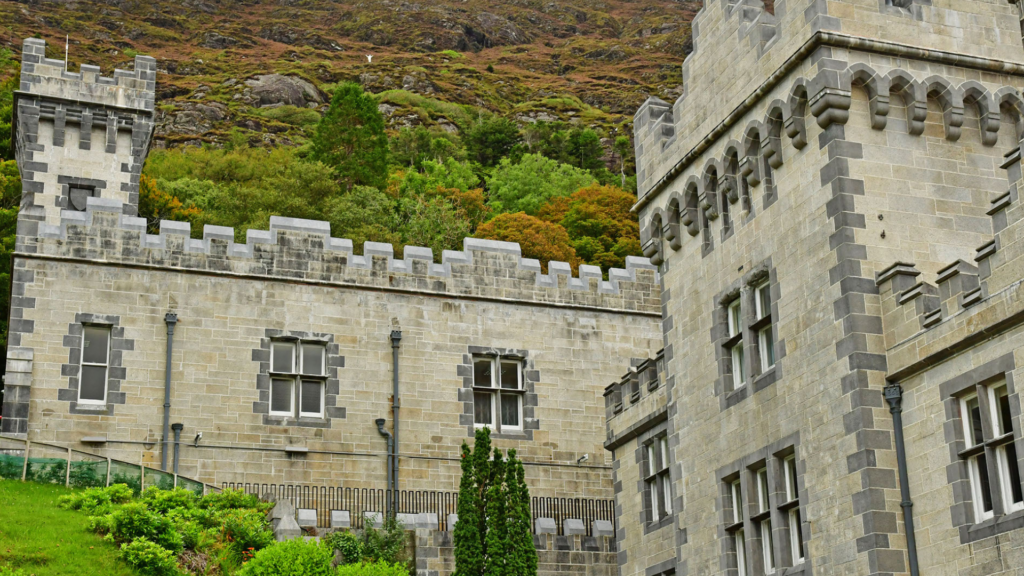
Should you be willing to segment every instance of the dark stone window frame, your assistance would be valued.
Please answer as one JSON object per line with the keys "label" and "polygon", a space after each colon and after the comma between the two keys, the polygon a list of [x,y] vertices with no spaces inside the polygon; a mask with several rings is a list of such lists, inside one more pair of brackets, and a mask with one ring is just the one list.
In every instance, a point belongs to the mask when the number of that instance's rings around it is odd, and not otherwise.
{"label": "dark stone window frame", "polygon": [[91,191],[91,197],[97,198],[101,197],[101,191],[107,188],[107,182],[103,180],[73,177],[67,176],[58,176],[58,184],[60,187],[60,193],[55,199],[55,206],[62,209],[79,211],[71,205],[70,194],[72,188],[87,189]]}
{"label": "dark stone window frame", "polygon": [[[950,508],[952,525],[958,529],[962,545],[972,543],[1014,530],[1024,528],[1024,510],[1007,512],[999,486],[994,453],[998,446],[989,441],[984,442],[993,500],[993,517],[977,523],[974,514],[974,505],[968,470],[968,458],[964,456],[966,446],[959,406],[960,398],[972,392],[1002,380],[1006,383],[1014,426],[1012,442],[1017,449],[1017,470],[1024,472],[1024,439],[1021,432],[1021,404],[1012,373],[1016,369],[1013,353],[1009,353],[940,384],[940,395],[945,409],[946,423],[944,427],[945,437],[950,453],[950,463],[947,467],[947,480],[952,489],[954,505]],[[982,411],[987,411],[987,394],[984,400]]]}
{"label": "dark stone window frame", "polygon": [[[282,426],[294,426],[310,428],[331,428],[334,419],[346,419],[346,408],[337,404],[340,387],[338,371],[345,367],[345,357],[340,354],[340,345],[336,344],[334,334],[272,329],[266,329],[264,338],[260,338],[260,347],[252,350],[252,360],[260,363],[255,385],[259,394],[259,399],[253,402],[253,412],[263,415],[263,425]],[[276,341],[300,341],[321,343],[325,345],[327,378],[324,393],[324,417],[270,415],[271,374],[270,369],[272,343]]]}
{"label": "dark stone window frame", "polygon": [[[672,456],[678,444],[678,437],[670,433],[667,419],[636,436],[635,459],[639,471],[637,485],[637,492],[640,496],[642,503],[639,519],[645,535],[674,524],[677,517],[683,508],[683,499],[677,488],[680,483],[681,468],[673,461]],[[667,465],[669,472],[669,484],[672,507],[672,511],[655,521],[653,519],[652,502],[647,489],[647,473],[648,467],[647,446],[663,438],[667,439],[668,443],[669,461]],[[682,537],[682,541],[686,540],[684,527]]]}
{"label": "dark stone window frame", "polygon": [[[120,326],[120,316],[85,313],[77,313],[74,322],[69,324],[68,334],[63,337],[63,346],[69,350],[68,362],[61,367],[61,374],[68,378],[68,388],[58,389],[58,400],[69,403],[69,414],[113,416],[115,405],[125,405],[127,395],[119,389],[126,378],[126,369],[123,364],[123,352],[134,350],[134,340],[125,338],[124,327]],[[88,325],[110,328],[110,345],[106,386],[107,390],[105,405],[79,403],[79,379],[81,368],[83,329]]]}
{"label": "dark stone window frame", "polygon": [[[769,258],[749,271],[715,296],[711,334],[719,370],[719,376],[715,383],[715,395],[719,397],[721,410],[725,410],[741,402],[755,393],[778,381],[782,376],[782,361],[785,356],[785,341],[778,335],[780,287],[776,271]],[[773,328],[772,338],[776,364],[762,371],[758,331],[770,323]],[[732,348],[737,339],[742,343],[744,352],[745,384],[737,389],[733,387]],[[756,318],[755,288],[766,280],[769,284],[770,314],[763,318]],[[741,333],[737,336],[729,337],[728,307],[740,298],[741,312]]]}
{"label": "dark stone window frame", "polygon": [[[764,574],[762,541],[759,526],[764,519],[771,519],[776,567],[773,576],[812,575],[812,565],[809,546],[811,527],[805,512],[809,499],[805,483],[806,465],[800,454],[799,433],[794,433],[719,469],[715,475],[719,480],[719,502],[720,520],[718,530],[726,576],[738,576],[734,534],[742,528],[744,532],[747,575]],[[789,526],[789,512],[795,508],[800,512],[804,559],[798,564],[794,564],[791,549],[791,532]],[[797,503],[783,501],[786,494],[785,459],[794,456],[797,470]],[[768,468],[769,512],[758,512],[756,473],[760,468]],[[732,485],[738,478],[741,482],[740,486],[743,512],[740,522],[733,522]]]}
{"label": "dark stone window frame", "polygon": [[469,437],[473,437],[477,428],[475,421],[474,386],[474,359],[480,357],[517,359],[522,362],[523,404],[523,429],[512,432],[499,432],[492,429],[491,438],[533,440],[533,432],[540,429],[540,422],[535,416],[535,409],[538,404],[538,397],[535,391],[535,384],[540,381],[540,375],[528,350],[477,346],[469,346],[461,364],[457,365],[456,372],[463,380],[463,385],[458,391],[458,397],[464,406],[463,413],[459,415],[460,425],[465,426]]}

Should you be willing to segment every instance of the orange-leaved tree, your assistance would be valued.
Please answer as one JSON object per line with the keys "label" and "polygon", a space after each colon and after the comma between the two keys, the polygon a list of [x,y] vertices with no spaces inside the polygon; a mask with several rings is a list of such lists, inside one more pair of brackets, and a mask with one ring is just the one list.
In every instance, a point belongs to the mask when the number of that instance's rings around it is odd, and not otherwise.
{"label": "orange-leaved tree", "polygon": [[520,212],[501,214],[477,228],[476,237],[480,238],[520,243],[522,257],[540,260],[543,272],[547,272],[548,261],[559,261],[568,262],[576,274],[580,262],[564,228],[557,224],[550,223]]}
{"label": "orange-leaved tree", "polygon": [[199,217],[203,214],[200,209],[194,206],[186,206],[176,197],[159,189],[154,178],[142,174],[139,184],[139,216],[146,218],[148,231],[154,234],[158,233],[160,220],[186,221],[194,224],[199,222]]}
{"label": "orange-leaved tree", "polygon": [[562,226],[568,235],[578,257],[585,263],[599,266],[606,270],[610,267],[623,267],[626,256],[640,255],[639,228],[636,217],[629,211],[635,200],[634,194],[615,186],[592,185],[580,189],[568,197],[552,199],[539,210],[538,216],[548,222]]}

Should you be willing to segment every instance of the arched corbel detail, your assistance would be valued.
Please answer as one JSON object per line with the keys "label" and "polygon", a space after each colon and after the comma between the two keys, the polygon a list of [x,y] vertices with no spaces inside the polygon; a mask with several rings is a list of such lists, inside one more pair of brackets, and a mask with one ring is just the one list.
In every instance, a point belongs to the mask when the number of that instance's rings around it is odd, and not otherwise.
{"label": "arched corbel detail", "polygon": [[890,93],[895,92],[901,97],[906,107],[908,133],[912,135],[921,135],[924,131],[924,124],[927,117],[927,96],[922,84],[916,81],[910,73],[900,69],[893,69],[887,76],[890,82]]}
{"label": "arched corbel detail", "polygon": [[720,216],[718,197],[719,192],[718,188],[719,174],[721,174],[721,164],[716,158],[710,158],[705,164],[702,174],[701,182],[700,207],[704,212],[708,221],[714,221]]}
{"label": "arched corbel detail", "polygon": [[863,63],[857,63],[850,66],[844,74],[844,83],[851,89],[856,86],[862,87],[867,94],[869,102],[869,112],[871,128],[878,130],[884,130],[887,124],[887,119],[890,107],[889,82],[887,77],[879,75],[875,70]]}
{"label": "arched corbel detail", "polygon": [[804,78],[798,78],[791,87],[790,94],[784,116],[784,124],[787,135],[796,149],[803,149],[807,143],[806,119],[808,104],[808,80]]}
{"label": "arched corbel detail", "polygon": [[973,105],[978,115],[981,140],[984,146],[994,146],[998,140],[998,133],[1001,123],[1000,109],[996,104],[992,94],[982,85],[975,81],[967,81],[960,85],[960,90],[963,95],[964,106]]}
{"label": "arched corbel detail", "polygon": [[756,186],[760,184],[762,177],[761,171],[758,159],[761,153],[761,144],[763,128],[759,121],[754,120],[750,122],[745,130],[742,144],[740,160],[740,175],[745,178],[749,186]]}
{"label": "arched corbel detail", "polygon": [[678,192],[673,192],[669,197],[665,213],[664,238],[668,241],[669,247],[674,251],[680,250],[682,244],[682,238],[680,232],[680,210],[683,205],[682,195]]}
{"label": "arched corbel detail", "polygon": [[720,190],[730,204],[734,204],[740,200],[740,169],[741,147],[738,141],[732,140],[727,143],[722,162],[723,170],[720,177],[720,181],[724,183],[720,185]]}
{"label": "arched corbel detail", "polygon": [[834,70],[822,70],[815,78],[811,85],[812,89],[809,101],[810,109],[816,118],[818,124],[822,129],[826,129],[833,124],[844,124],[848,121],[851,102],[850,90],[841,87],[839,72]]}
{"label": "arched corbel detail", "polygon": [[954,142],[959,140],[962,132],[964,109],[963,96],[958,87],[954,87],[948,80],[938,76],[932,76],[924,81],[928,98],[935,98],[942,108],[945,134],[946,139]]}
{"label": "arched corbel detail", "polygon": [[782,135],[784,124],[784,116],[785,104],[780,100],[775,100],[769,104],[764,123],[764,129],[762,133],[761,151],[766,160],[773,169],[778,168],[783,165]]}
{"label": "arched corbel detail", "polygon": [[664,213],[660,208],[656,208],[652,212],[647,229],[648,240],[643,244],[643,253],[645,257],[649,258],[652,264],[659,265],[664,261],[663,253],[662,230],[664,219]]}
{"label": "arched corbel detail", "polygon": [[680,223],[686,227],[687,233],[691,236],[697,236],[700,231],[700,223],[698,215],[699,182],[697,176],[690,176],[684,186],[683,193],[683,200]]}
{"label": "arched corbel detail", "polygon": [[1021,96],[1016,88],[1007,86],[997,90],[993,96],[995,102],[998,104],[1000,112],[1005,111],[1013,118],[1015,126],[1014,140],[1019,143],[1024,137],[1024,100]]}

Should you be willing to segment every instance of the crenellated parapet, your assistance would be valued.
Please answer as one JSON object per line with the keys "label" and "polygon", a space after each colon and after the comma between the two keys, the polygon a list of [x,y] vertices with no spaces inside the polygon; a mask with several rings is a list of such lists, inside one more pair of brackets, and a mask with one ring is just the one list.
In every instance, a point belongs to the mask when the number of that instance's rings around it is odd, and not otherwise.
{"label": "crenellated parapet", "polygon": [[137,214],[139,179],[154,127],[156,60],[147,56],[136,56],[133,71],[115,70],[110,77],[101,76],[99,67],[83,64],[78,72],[68,71],[66,62],[45,57],[46,43],[41,39],[29,38],[24,41],[19,91],[15,92],[14,147],[23,182],[21,218],[57,224],[62,209],[84,211],[87,198],[111,198],[122,202],[126,214]]}
{"label": "crenellated parapet", "polygon": [[[713,250],[714,229],[723,226],[721,237],[727,236],[730,220],[748,218],[755,189],[763,186],[767,205],[774,201],[774,183],[770,175],[801,151],[818,148],[808,146],[809,124],[814,123],[821,131],[850,122],[853,90],[862,89],[868,96],[867,124],[874,131],[902,130],[909,135],[923,138],[930,100],[942,110],[943,135],[949,143],[961,140],[966,115],[971,117],[982,148],[995,147],[1000,131],[1010,131],[1015,142],[1024,137],[1024,99],[1014,86],[987,86],[975,80],[962,80],[898,68],[878,70],[864,63],[854,63],[840,70],[823,70],[810,77],[796,76],[776,98],[759,102],[759,111],[751,110],[680,159],[655,188],[668,196],[654,203],[655,193],[639,199],[641,240],[645,255],[657,264],[666,259],[666,248],[679,251],[686,236],[698,238]],[[656,129],[652,119],[670,116],[667,110],[656,115],[657,103],[650,101],[641,110],[647,127],[644,140],[637,143],[638,159],[648,146],[655,146]],[[655,170],[641,161],[637,170]],[[897,122],[889,122],[894,113]]]}
{"label": "crenellated parapet", "polygon": [[85,212],[62,210],[60,224],[23,221],[19,230],[17,253],[30,258],[72,260],[90,264],[149,268],[178,272],[190,272],[260,280],[292,282],[341,287],[393,290],[398,292],[642,313],[654,316],[660,314],[660,290],[658,272],[645,258],[627,257],[625,269],[611,269],[605,281],[599,267],[582,265],[576,278],[567,262],[549,262],[547,274],[536,259],[522,258],[519,244],[470,238],[464,239],[464,251],[444,251],[438,264],[430,248],[406,246],[403,259],[395,259],[391,244],[365,242],[362,255],[355,254],[352,240],[331,238],[329,223],[272,216],[269,230],[247,230],[245,244],[236,243],[233,228],[205,225],[202,239],[192,238],[189,223],[161,221],[159,234],[147,234],[146,220],[125,214],[121,203],[111,199],[89,198]]}

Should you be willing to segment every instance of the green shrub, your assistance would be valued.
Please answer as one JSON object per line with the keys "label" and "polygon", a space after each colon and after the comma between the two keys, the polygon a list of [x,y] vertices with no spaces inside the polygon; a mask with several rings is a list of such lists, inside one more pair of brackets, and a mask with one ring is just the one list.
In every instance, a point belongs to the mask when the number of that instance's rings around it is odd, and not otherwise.
{"label": "green shrub", "polygon": [[131,500],[131,489],[124,485],[119,484],[104,488],[91,488],[78,493],[65,495],[58,498],[58,504],[62,509],[79,510],[90,514],[101,515],[109,513],[112,504],[121,504]]}
{"label": "green shrub", "polygon": [[123,506],[111,515],[111,527],[110,534],[116,542],[128,542],[141,538],[145,538],[173,552],[180,552],[183,547],[181,535],[177,532],[170,520],[151,511],[142,503],[130,503]]}
{"label": "green shrub", "polygon": [[257,510],[243,509],[238,509],[225,512],[219,517],[222,524],[221,530],[224,540],[228,541],[240,556],[247,551],[256,551],[261,550],[273,544],[275,539],[263,512]]}
{"label": "green shrub", "polygon": [[174,553],[157,544],[143,537],[121,546],[120,556],[122,560],[141,574],[145,576],[175,576],[181,573],[178,568]]}
{"label": "green shrub", "polygon": [[324,542],[333,549],[341,553],[343,564],[350,564],[360,562],[363,557],[363,545],[359,538],[350,532],[334,532],[324,538]]}
{"label": "green shrub", "polygon": [[107,515],[96,516],[92,516],[87,519],[87,529],[92,532],[102,535],[105,535],[111,532],[113,528],[113,514],[105,514]]}
{"label": "green shrub", "polygon": [[284,105],[276,108],[262,108],[253,110],[254,113],[265,118],[278,121],[293,126],[309,126],[317,124],[321,120],[321,115],[315,110],[288,105]]}
{"label": "green shrub", "polygon": [[142,500],[150,510],[163,514],[176,509],[190,509],[196,506],[196,499],[195,495],[192,491],[182,488],[167,490],[156,488],[147,488],[143,493]]}
{"label": "green shrub", "polygon": [[208,494],[199,501],[199,506],[204,509],[217,510],[242,509],[254,509],[265,513],[274,505],[262,502],[256,495],[248,494],[241,490],[226,489],[220,493]]}
{"label": "green shrub", "polygon": [[403,563],[390,563],[382,561],[376,562],[366,562],[342,565],[337,568],[337,576],[409,576],[409,570]]}
{"label": "green shrub", "polygon": [[139,53],[136,49],[127,48],[123,50],[124,55],[130,58],[132,58],[136,57]]}
{"label": "green shrub", "polygon": [[7,479],[20,479],[22,474],[24,460],[23,457],[0,454],[0,478]]}
{"label": "green shrub", "polygon": [[130,489],[132,496],[140,494],[142,489],[141,478],[137,475],[132,475],[119,473],[111,475],[111,483],[123,485]]}
{"label": "green shrub", "polygon": [[[235,576],[334,576],[335,572],[332,567],[333,549],[329,546],[313,540],[295,539],[273,545],[257,552]],[[403,576],[408,576],[406,572]]]}
{"label": "green shrub", "polygon": [[390,563],[405,562],[405,533],[403,525],[393,516],[386,516],[380,529],[373,528],[369,522],[364,523],[365,529],[363,534],[362,553],[364,558],[370,561]]}
{"label": "green shrub", "polygon": [[27,574],[22,570],[0,565],[0,576],[27,576]]}
{"label": "green shrub", "polygon": [[448,58],[455,59],[463,58],[462,54],[454,50],[445,50],[440,52],[440,54]]}

